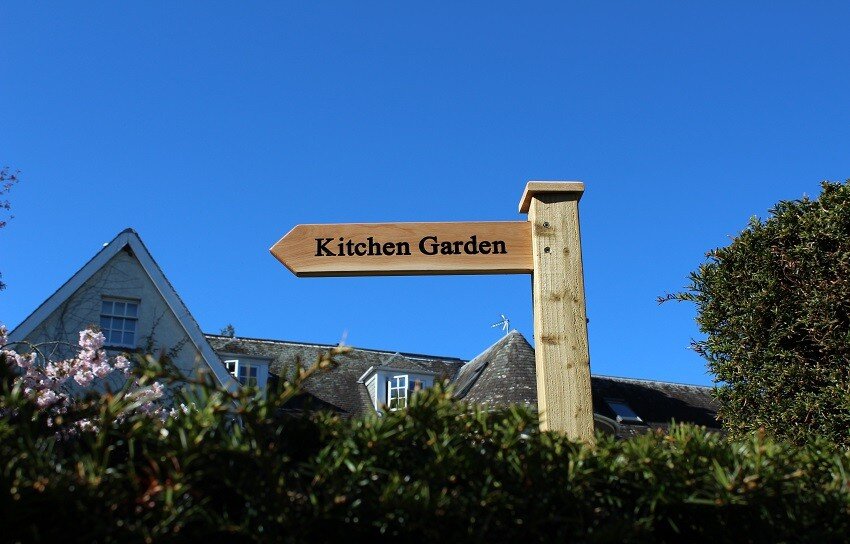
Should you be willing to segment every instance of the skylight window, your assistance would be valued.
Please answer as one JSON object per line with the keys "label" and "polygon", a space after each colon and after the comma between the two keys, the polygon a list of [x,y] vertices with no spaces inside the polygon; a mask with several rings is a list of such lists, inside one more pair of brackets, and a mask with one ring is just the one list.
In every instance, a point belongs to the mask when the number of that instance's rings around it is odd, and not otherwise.
{"label": "skylight window", "polygon": [[489,362],[487,359],[477,364],[476,368],[473,368],[468,378],[457,393],[457,398],[463,398],[467,394],[483,372]]}
{"label": "skylight window", "polygon": [[644,422],[625,401],[617,399],[605,399],[605,401],[614,413],[615,413],[617,422],[636,423]]}

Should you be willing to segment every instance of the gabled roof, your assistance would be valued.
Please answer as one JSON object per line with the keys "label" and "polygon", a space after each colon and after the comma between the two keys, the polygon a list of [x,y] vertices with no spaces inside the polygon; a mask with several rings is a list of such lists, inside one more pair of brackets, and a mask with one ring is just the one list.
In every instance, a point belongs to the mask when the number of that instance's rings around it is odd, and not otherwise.
{"label": "gabled roof", "polygon": [[436,377],[439,373],[425,369],[420,365],[408,365],[401,363],[395,363],[391,363],[369,367],[358,380],[358,383],[366,383],[376,373],[380,371],[401,372],[424,375],[428,375]]}
{"label": "gabled roof", "polygon": [[215,352],[207,341],[199,326],[138,235],[133,229],[127,228],[107,244],[78,271],[10,333],[10,340],[19,341],[23,339],[115,256],[121,250],[129,248],[160,294],[218,381],[224,386],[232,390],[239,386],[226,370]]}

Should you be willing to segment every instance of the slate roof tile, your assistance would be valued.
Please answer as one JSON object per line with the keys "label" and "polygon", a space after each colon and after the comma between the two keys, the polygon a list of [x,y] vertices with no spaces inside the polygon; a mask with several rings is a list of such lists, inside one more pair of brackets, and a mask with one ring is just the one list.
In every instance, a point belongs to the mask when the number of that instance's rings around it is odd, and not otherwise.
{"label": "slate roof tile", "polygon": [[[369,413],[372,407],[365,385],[358,383],[358,379],[371,367],[385,365],[402,370],[412,371],[423,370],[436,373],[439,379],[452,379],[463,364],[460,358],[430,356],[418,354],[357,348],[337,358],[338,366],[326,372],[312,376],[304,385],[305,391],[322,402],[333,406],[345,415],[357,416]],[[313,344],[275,340],[220,336],[208,334],[207,338],[215,351],[270,358],[270,373],[279,376],[286,376],[299,364],[308,367],[316,362],[321,355],[336,346],[328,344]]]}
{"label": "slate roof tile", "polygon": [[[522,404],[534,407],[536,403],[536,376],[534,350],[524,336],[516,331],[511,331],[469,362],[456,358],[356,348],[339,358],[339,365],[330,371],[311,377],[305,385],[306,392],[320,408],[331,406],[347,416],[358,416],[371,413],[373,409],[366,387],[357,380],[371,367],[381,366],[414,372],[424,370],[436,373],[438,378],[452,381],[457,398],[467,402],[492,406]],[[625,401],[642,419],[641,423],[616,423],[617,436],[625,437],[651,429],[666,429],[672,421],[695,423],[713,429],[721,429],[716,417],[718,407],[709,387],[636,379],[594,375],[591,379],[594,414],[616,421],[616,415],[605,399]],[[322,353],[334,346],[327,344],[313,344],[272,340],[206,335],[215,351],[270,358],[270,373],[284,377],[299,360],[302,365],[312,365]]]}

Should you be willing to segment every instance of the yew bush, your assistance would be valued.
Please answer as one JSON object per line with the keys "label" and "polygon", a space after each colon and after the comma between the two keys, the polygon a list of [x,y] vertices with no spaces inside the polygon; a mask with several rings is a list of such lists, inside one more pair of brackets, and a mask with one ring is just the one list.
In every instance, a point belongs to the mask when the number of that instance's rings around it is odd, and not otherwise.
{"label": "yew bush", "polygon": [[[484,410],[452,401],[450,393],[438,387],[413,396],[408,409],[367,418],[345,419],[329,412],[294,413],[288,409],[304,378],[333,364],[333,352],[265,396],[249,389],[230,393],[201,380],[181,384],[176,400],[184,406],[166,414],[134,409],[140,401],[131,388],[79,397],[58,416],[40,400],[44,397],[22,385],[21,370],[6,351],[0,354],[0,540],[15,542],[275,542],[396,540],[469,542],[564,541],[597,542],[813,542],[842,541],[850,528],[850,453],[823,441],[797,446],[756,433],[737,442],[695,427],[676,427],[668,434],[652,433],[622,442],[600,436],[595,448],[582,445],[555,434],[537,432],[536,414],[521,406]],[[163,374],[152,365],[136,364],[133,369],[141,386],[153,379],[171,386],[176,377]],[[57,433],[57,426],[75,428],[75,433]]]}
{"label": "yew bush", "polygon": [[717,394],[721,404],[719,415],[726,430],[733,436],[743,436],[763,427],[770,434],[802,444],[815,434],[843,446],[850,446],[850,259],[850,184],[823,182],[821,196],[777,203],[766,220],[752,218],[747,228],[727,246],[708,252],[708,259],[692,275],[688,290],[668,298],[695,302],[698,313],[697,321],[705,337],[694,345],[718,380]]}

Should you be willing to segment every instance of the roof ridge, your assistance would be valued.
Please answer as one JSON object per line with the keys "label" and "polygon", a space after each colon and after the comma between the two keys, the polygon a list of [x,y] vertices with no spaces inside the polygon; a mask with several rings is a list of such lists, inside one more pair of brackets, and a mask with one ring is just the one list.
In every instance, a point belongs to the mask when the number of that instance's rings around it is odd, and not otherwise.
{"label": "roof ridge", "polygon": [[115,235],[110,241],[106,243],[89,259],[80,267],[64,282],[57,288],[40,304],[23,319],[16,327],[9,332],[11,336],[25,323],[31,318],[55,296],[67,285],[71,284],[72,280],[101,255],[105,253],[109,248],[118,238],[132,229],[128,228]]}
{"label": "roof ridge", "polygon": [[[403,352],[396,350],[392,350],[368,348],[353,346],[347,346],[353,349],[383,354],[395,355],[397,354],[403,357],[436,360],[467,362],[467,360],[459,357],[422,354],[409,352]],[[314,342],[307,342],[287,340],[238,336],[232,337],[218,334],[208,333],[204,333],[206,336],[225,339],[253,341],[283,344],[291,344],[303,346],[311,346],[327,348],[335,347],[339,344],[329,344]]]}
{"label": "roof ridge", "polygon": [[487,347],[467,362],[470,363],[491,352],[497,348],[501,349],[506,344],[514,340],[518,337],[528,343],[528,342],[524,335],[516,329],[512,329],[512,330]]}
{"label": "roof ridge", "polygon": [[642,378],[615,376],[600,374],[595,374],[591,373],[591,378],[604,378],[622,381],[629,381],[645,383],[652,383],[681,386],[692,387],[703,389],[713,389],[715,386],[694,384],[688,383]]}
{"label": "roof ridge", "polygon": [[138,264],[151,283],[190,341],[200,354],[202,360],[207,363],[216,379],[226,388],[235,389],[238,385],[223,366],[187,306],[136,231],[128,227],[121,231],[109,242],[103,246],[80,268],[46,299],[10,333],[10,338],[17,340],[25,338],[33,329],[47,319],[52,312],[71,297],[80,288],[122,251],[127,251]]}

